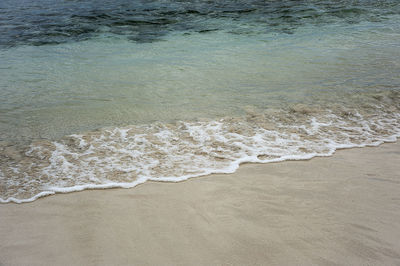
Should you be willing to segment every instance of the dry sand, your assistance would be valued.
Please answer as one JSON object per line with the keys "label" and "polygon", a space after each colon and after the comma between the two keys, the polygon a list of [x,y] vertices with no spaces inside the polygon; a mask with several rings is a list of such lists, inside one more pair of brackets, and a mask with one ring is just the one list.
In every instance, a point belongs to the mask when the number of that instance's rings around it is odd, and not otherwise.
{"label": "dry sand", "polygon": [[27,204],[0,204],[0,265],[400,265],[400,143],[393,143],[374,148],[343,150],[328,158],[315,158],[309,161],[294,161],[263,165],[245,164],[235,174],[206,176],[179,183],[148,183],[132,189],[98,190],[52,196]]}

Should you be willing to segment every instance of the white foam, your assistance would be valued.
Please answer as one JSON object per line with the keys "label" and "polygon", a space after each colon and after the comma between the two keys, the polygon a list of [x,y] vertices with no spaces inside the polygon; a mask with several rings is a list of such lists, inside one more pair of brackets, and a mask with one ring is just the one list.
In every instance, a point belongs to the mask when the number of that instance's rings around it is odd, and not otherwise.
{"label": "white foam", "polygon": [[300,116],[290,123],[276,122],[274,129],[261,126],[270,118],[262,117],[256,121],[243,119],[196,122],[179,122],[175,125],[159,124],[106,129],[92,133],[70,135],[63,141],[34,143],[26,153],[26,160],[31,160],[30,164],[13,162],[7,167],[0,169],[0,180],[7,180],[4,186],[15,189],[8,189],[6,198],[0,198],[1,203],[15,202],[20,203],[33,201],[40,197],[88,189],[131,188],[147,181],[179,182],[195,177],[217,173],[234,173],[242,162],[266,163],[290,160],[306,160],[318,156],[330,156],[338,149],[381,145],[384,142],[394,142],[400,135],[400,114],[383,112],[378,116],[365,118],[358,112],[346,119],[327,111],[324,115],[314,116]]}
{"label": "white foam", "polygon": [[26,203],[34,201],[39,198],[55,194],[57,192],[53,191],[44,191],[37,194],[30,198],[23,199],[19,199],[12,197],[8,197],[10,198],[4,199],[0,198],[0,203],[12,203],[10,202],[17,203]]}

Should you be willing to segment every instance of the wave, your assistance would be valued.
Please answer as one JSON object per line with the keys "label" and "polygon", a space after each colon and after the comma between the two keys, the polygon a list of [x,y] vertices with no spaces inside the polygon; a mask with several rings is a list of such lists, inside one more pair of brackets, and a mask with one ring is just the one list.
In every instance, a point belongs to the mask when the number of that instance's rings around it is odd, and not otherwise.
{"label": "wave", "polygon": [[347,97],[348,104],[326,103],[317,105],[295,104],[278,109],[247,108],[246,114],[240,117],[226,117],[218,120],[180,121],[173,123],[156,123],[145,125],[134,125],[123,127],[105,128],[85,133],[70,135],[56,141],[38,140],[31,143],[29,147],[21,148],[11,145],[2,145],[0,160],[0,203],[12,202],[19,203],[33,201],[40,197],[58,193],[80,191],[85,189],[130,188],[149,180],[156,181],[178,182],[194,177],[218,173],[234,173],[242,162],[263,163],[308,159],[318,156],[330,156],[338,149],[379,145],[384,142],[395,142],[400,135],[400,91],[389,91],[362,95],[352,95]]}

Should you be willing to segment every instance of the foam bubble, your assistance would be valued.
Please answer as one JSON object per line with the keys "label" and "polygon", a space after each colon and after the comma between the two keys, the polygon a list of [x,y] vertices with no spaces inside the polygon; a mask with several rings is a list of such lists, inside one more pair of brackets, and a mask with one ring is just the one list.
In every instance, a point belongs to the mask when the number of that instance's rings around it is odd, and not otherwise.
{"label": "foam bubble", "polygon": [[28,149],[21,150],[12,146],[3,147],[0,170],[0,203],[12,202],[19,203],[32,201],[44,196],[87,189],[130,188],[150,180],[155,181],[178,182],[194,177],[216,173],[233,173],[243,162],[263,163],[308,159],[318,156],[330,156],[338,149],[379,145],[384,142],[394,142],[400,135],[400,93],[391,92],[381,97],[368,97],[361,99],[363,106],[352,100],[351,105],[322,107],[292,106],[275,111],[254,108],[243,117],[227,117],[222,119],[191,122],[182,121],[171,124],[156,123],[152,124],[100,129],[95,131],[67,136],[57,141],[41,140],[31,143]]}

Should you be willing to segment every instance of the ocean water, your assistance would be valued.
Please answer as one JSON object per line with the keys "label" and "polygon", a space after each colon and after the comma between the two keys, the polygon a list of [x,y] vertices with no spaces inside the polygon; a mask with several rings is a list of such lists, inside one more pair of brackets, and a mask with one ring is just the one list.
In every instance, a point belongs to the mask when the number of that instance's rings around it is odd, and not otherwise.
{"label": "ocean water", "polygon": [[42,196],[93,188],[133,187],[148,180],[175,182],[202,175],[234,172],[242,162],[264,163],[291,160],[309,159],[316,156],[330,156],[339,148],[372,146],[396,140],[400,135],[400,1],[185,1],[69,0],[1,0],[0,5],[0,202],[30,202]]}

